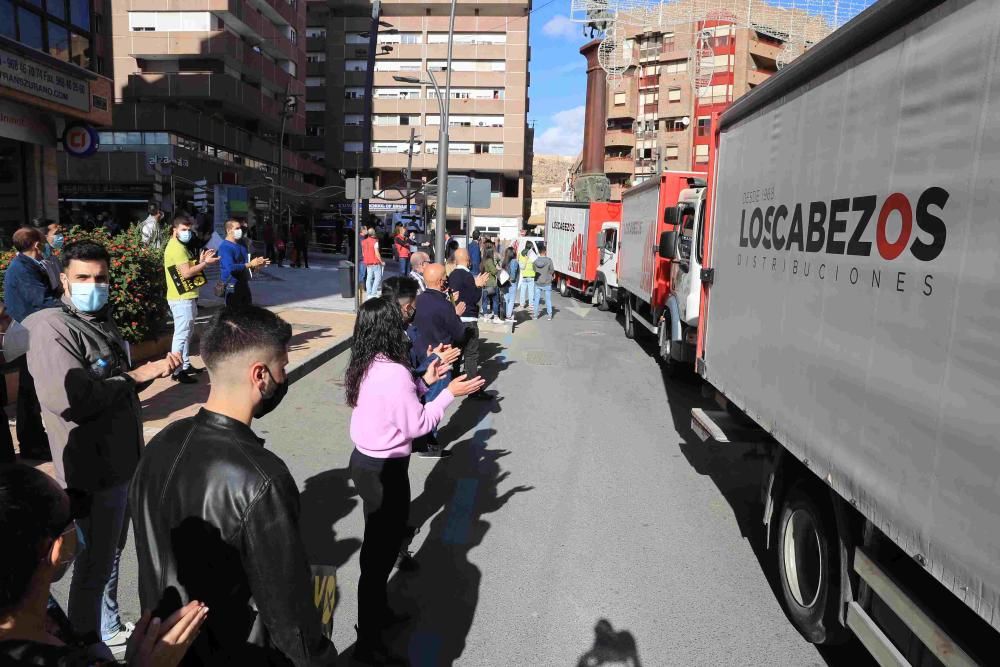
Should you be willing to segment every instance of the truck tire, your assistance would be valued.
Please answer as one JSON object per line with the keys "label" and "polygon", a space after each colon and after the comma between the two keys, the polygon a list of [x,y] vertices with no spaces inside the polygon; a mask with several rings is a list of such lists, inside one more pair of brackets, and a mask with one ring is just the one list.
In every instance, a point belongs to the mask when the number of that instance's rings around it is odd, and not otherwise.
{"label": "truck tire", "polygon": [[840,565],[836,522],[827,500],[821,494],[822,490],[799,479],[783,497],[776,534],[775,552],[784,605],[790,619],[805,638],[814,644],[831,644],[843,641],[844,635],[839,619],[838,606],[841,599]]}
{"label": "truck tire", "polygon": [[667,377],[674,379],[680,378],[681,373],[681,362],[673,359],[670,353],[671,352],[672,342],[670,334],[670,320],[665,320],[661,323],[658,338],[658,352],[661,366]]}
{"label": "truck tire", "polygon": [[601,283],[596,287],[593,298],[593,304],[597,307],[599,311],[606,312],[610,309],[610,304],[607,295],[607,289],[605,284]]}
{"label": "truck tire", "polygon": [[559,281],[558,291],[561,296],[565,298],[569,297],[570,291],[567,281],[565,277],[561,277]]}
{"label": "truck tire", "polygon": [[631,295],[626,295],[624,302],[624,333],[627,339],[633,339],[635,336],[635,324],[633,316],[633,312],[632,299]]}

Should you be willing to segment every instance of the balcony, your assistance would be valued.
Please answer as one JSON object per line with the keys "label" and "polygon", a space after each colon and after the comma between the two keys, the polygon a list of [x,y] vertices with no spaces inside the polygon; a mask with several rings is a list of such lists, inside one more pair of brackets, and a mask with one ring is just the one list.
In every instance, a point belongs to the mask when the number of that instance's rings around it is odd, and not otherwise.
{"label": "balcony", "polygon": [[634,120],[636,117],[636,102],[635,97],[630,95],[625,104],[609,104],[607,115],[608,119],[625,119]]}
{"label": "balcony", "polygon": [[629,156],[617,157],[606,157],[604,161],[604,169],[606,174],[626,174],[631,175],[634,171],[634,162],[633,158]]}
{"label": "balcony", "polygon": [[749,40],[749,50],[751,55],[764,59],[772,63],[776,63],[784,48],[783,44],[779,41],[758,35],[756,37]]}
{"label": "balcony", "polygon": [[659,75],[649,75],[647,76],[641,76],[639,79],[639,88],[657,88],[659,85]]}
{"label": "balcony", "polygon": [[624,146],[629,147],[634,146],[636,137],[632,130],[620,129],[608,129],[605,134],[605,146],[614,147]]}
{"label": "balcony", "polygon": [[756,86],[761,84],[769,78],[773,74],[764,70],[749,70],[747,78],[747,82],[749,86]]}
{"label": "balcony", "polygon": [[644,114],[657,114],[659,109],[659,104],[655,102],[653,103],[647,103],[643,105],[642,109]]}
{"label": "balcony", "polygon": [[[125,97],[133,99],[181,100],[185,99],[213,103],[231,114],[255,119],[272,127],[280,126],[282,104],[259,89],[246,84],[227,74],[211,73],[175,74],[140,74],[129,75]],[[304,129],[305,113],[301,109],[289,121],[292,131]]]}

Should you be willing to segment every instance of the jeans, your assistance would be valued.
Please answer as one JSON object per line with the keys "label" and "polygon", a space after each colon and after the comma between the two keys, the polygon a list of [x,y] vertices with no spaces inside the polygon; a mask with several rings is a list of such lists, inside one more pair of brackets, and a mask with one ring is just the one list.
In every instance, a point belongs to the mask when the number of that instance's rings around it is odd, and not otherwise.
{"label": "jeans", "polygon": [[308,253],[308,244],[304,241],[298,241],[293,244],[296,250],[297,256],[297,262],[292,266],[300,267],[304,264],[306,268],[309,268]]}
{"label": "jeans", "polygon": [[405,257],[400,257],[399,261],[400,271],[401,271],[400,276],[406,276],[410,273],[411,261],[409,256]]}
{"label": "jeans", "polygon": [[383,272],[383,265],[380,264],[366,265],[366,295],[369,299],[380,295]]}
{"label": "jeans", "polygon": [[464,359],[464,371],[468,379],[475,378],[478,371],[479,342],[479,331],[477,322],[465,322],[466,335],[462,355]]}
{"label": "jeans", "polygon": [[535,285],[533,304],[533,311],[536,317],[540,317],[539,302],[543,294],[545,298],[545,303],[549,318],[553,315],[552,306],[552,284],[547,285]]}
{"label": "jeans", "polygon": [[519,283],[518,301],[524,306],[527,307],[535,302],[535,284],[534,277],[526,278],[527,277],[522,277]]}
{"label": "jeans", "polygon": [[358,623],[359,637],[369,641],[376,641],[385,624],[387,611],[387,582],[405,538],[410,502],[410,487],[408,475],[409,457],[382,459],[370,457],[354,449],[350,461],[351,478],[362,500],[365,519],[364,536],[360,554],[360,577],[358,587]]}
{"label": "jeans", "polygon": [[182,358],[182,368],[186,370],[190,368],[189,350],[195,319],[198,313],[197,299],[181,299],[179,300],[169,300],[168,304],[174,320],[174,330],[171,351],[180,354]]}
{"label": "jeans", "polygon": [[103,641],[107,641],[122,628],[117,599],[118,576],[121,554],[126,542],[128,529],[127,500],[128,483],[93,492],[90,516],[77,521],[84,535],[86,547],[76,559],[69,594],[68,615],[74,629],[80,633],[99,632]]}
{"label": "jeans", "polygon": [[491,315],[495,316],[499,316],[500,312],[499,303],[499,288],[494,288],[494,292],[491,296],[487,292],[488,288],[484,288],[482,291],[482,303],[480,309],[481,314],[486,314],[487,310],[489,310]]}
{"label": "jeans", "polygon": [[514,306],[517,299],[517,294],[518,284],[511,283],[506,292],[506,318],[510,320],[513,316]]}

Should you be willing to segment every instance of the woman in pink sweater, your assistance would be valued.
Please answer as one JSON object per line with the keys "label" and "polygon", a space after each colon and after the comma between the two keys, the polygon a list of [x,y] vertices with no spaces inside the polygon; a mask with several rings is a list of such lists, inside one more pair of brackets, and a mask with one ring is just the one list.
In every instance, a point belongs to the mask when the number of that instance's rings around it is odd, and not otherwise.
{"label": "woman in pink sweater", "polygon": [[422,379],[414,381],[409,364],[409,343],[405,335],[401,311],[394,301],[373,298],[361,306],[356,322],[351,357],[345,376],[347,402],[353,409],[349,432],[355,445],[350,462],[351,477],[363,503],[365,531],[360,557],[361,573],[358,590],[358,639],[353,659],[374,664],[386,664],[387,654],[381,639],[382,630],[396,618],[388,610],[386,588],[389,575],[404,540],[410,500],[408,465],[413,439],[426,434],[436,427],[454,398],[470,394],[482,388],[484,381],[479,377],[467,381],[464,375],[453,380],[439,396],[425,405],[419,400],[427,387],[446,375],[449,369],[438,361],[433,361]]}

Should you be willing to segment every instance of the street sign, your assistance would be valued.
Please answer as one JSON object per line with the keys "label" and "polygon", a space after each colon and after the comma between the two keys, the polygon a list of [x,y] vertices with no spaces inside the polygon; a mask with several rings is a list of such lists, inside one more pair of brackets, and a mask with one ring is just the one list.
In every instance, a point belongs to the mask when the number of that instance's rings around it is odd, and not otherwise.
{"label": "street sign", "polygon": [[491,208],[490,179],[477,179],[464,176],[449,176],[447,202],[449,208],[474,208],[478,209]]}
{"label": "street sign", "polygon": [[346,199],[370,199],[373,195],[373,178],[361,178],[361,191],[359,197],[357,190],[357,179],[353,178],[349,178],[345,180]]}

